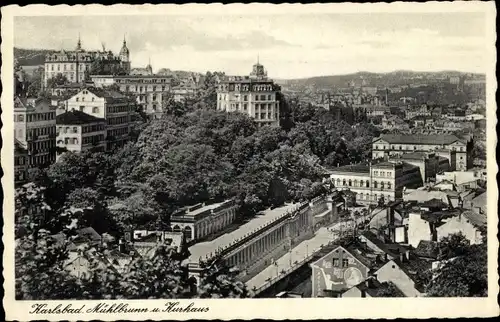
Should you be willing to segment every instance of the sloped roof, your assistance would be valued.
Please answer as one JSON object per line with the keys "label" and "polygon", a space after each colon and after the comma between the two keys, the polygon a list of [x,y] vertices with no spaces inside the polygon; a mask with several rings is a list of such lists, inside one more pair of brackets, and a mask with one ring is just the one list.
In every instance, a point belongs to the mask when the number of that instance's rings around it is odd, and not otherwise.
{"label": "sloped roof", "polygon": [[460,140],[457,136],[453,135],[436,135],[438,134],[430,135],[423,135],[419,134],[405,135],[391,134],[387,134],[375,139],[376,142],[380,139],[392,144],[419,144],[440,145],[444,145],[451,144],[455,142]]}
{"label": "sloped roof", "polygon": [[100,122],[105,122],[105,119],[96,117],[78,110],[72,110],[56,116],[56,123],[58,124],[79,125]]}
{"label": "sloped roof", "polygon": [[396,293],[397,297],[405,297],[404,293],[393,283],[389,281],[389,282],[380,283],[377,279],[373,278],[371,278],[368,282],[364,281],[357,285],[355,287],[359,289],[360,291],[365,292],[372,297],[379,297],[379,292],[391,286],[393,287]]}
{"label": "sloped roof", "polygon": [[425,240],[421,240],[418,245],[416,249],[414,250],[414,254],[419,257],[437,259],[439,253],[438,244],[437,242],[429,241]]}
{"label": "sloped roof", "polygon": [[487,217],[485,213],[481,214],[477,212],[473,211],[465,211],[461,214],[468,219],[471,224],[472,224],[476,227],[482,227],[486,226],[487,222]]}

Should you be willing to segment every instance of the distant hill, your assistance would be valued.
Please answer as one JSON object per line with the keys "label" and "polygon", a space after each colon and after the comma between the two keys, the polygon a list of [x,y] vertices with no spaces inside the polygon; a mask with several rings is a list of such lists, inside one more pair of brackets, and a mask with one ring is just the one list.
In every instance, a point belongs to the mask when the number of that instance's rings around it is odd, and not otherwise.
{"label": "distant hill", "polygon": [[57,50],[39,49],[30,49],[18,48],[14,47],[14,59],[17,59],[19,65],[24,66],[30,66],[43,65],[44,63],[46,54],[50,54],[58,52]]}
{"label": "distant hill", "polygon": [[434,84],[439,82],[448,81],[449,77],[460,76],[467,76],[467,78],[484,78],[485,76],[481,74],[466,73],[454,71],[424,72],[401,70],[387,73],[358,72],[353,74],[341,75],[322,76],[299,79],[280,79],[278,83],[296,88],[307,87],[313,87],[317,89],[346,88],[351,85],[358,86],[375,87],[388,86],[386,87],[407,85],[417,83]]}

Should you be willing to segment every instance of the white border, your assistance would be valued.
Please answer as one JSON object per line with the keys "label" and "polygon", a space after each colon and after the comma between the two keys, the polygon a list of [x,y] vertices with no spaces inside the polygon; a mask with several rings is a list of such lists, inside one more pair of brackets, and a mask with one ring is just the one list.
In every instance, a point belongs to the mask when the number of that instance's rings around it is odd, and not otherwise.
{"label": "white border", "polygon": [[[496,181],[497,166],[495,157],[496,137],[496,109],[495,94],[497,85],[495,76],[496,50],[494,46],[496,39],[495,21],[496,13],[494,2],[452,2],[351,4],[353,3],[303,5],[299,4],[284,4],[280,5],[260,4],[243,5],[239,4],[224,5],[218,4],[202,5],[198,4],[180,5],[82,5],[70,6],[66,5],[50,6],[45,5],[13,6],[3,7],[1,24],[2,40],[1,49],[3,61],[1,72],[3,89],[1,100],[3,126],[2,130],[3,146],[1,157],[4,174],[2,181],[4,192],[4,221],[3,240],[5,247],[3,260],[4,266],[4,305],[7,320],[60,320],[95,319],[104,320],[127,319],[131,320],[160,319],[253,319],[257,318],[278,319],[384,318],[475,317],[496,316],[500,313],[496,298],[498,293],[497,252],[498,248],[497,231],[497,201],[498,191]],[[14,220],[13,183],[13,131],[13,85],[13,16],[105,15],[213,15],[285,14],[290,15],[312,13],[368,13],[382,12],[486,12],[485,25],[492,46],[485,54],[485,59],[491,67],[487,74],[487,136],[488,154],[487,158],[488,180],[488,232],[489,298],[414,298],[392,299],[280,299],[214,300],[174,300],[185,306],[192,302],[198,307],[209,307],[208,313],[114,314],[56,315],[30,315],[32,304],[42,301],[14,301],[14,268],[13,249],[14,241],[13,224]],[[140,301],[106,301],[127,303],[132,307],[163,307],[169,300],[144,300]],[[88,307],[104,301],[46,301],[42,303],[84,304]]]}

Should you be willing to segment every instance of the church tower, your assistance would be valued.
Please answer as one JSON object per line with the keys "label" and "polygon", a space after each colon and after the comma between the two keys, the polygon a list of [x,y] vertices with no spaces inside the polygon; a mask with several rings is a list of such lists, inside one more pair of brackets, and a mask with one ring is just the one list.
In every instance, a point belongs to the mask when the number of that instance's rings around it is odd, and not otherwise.
{"label": "church tower", "polygon": [[129,49],[127,47],[126,40],[124,36],[122,48],[119,53],[119,57],[121,61],[122,66],[126,71],[127,75],[129,73],[131,68],[130,55]]}

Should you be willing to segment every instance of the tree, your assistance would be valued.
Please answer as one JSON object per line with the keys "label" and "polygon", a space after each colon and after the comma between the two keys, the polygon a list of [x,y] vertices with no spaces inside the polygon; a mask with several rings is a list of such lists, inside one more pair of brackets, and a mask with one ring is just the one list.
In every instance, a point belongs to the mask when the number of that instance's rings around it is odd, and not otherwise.
{"label": "tree", "polygon": [[67,77],[60,73],[58,73],[53,77],[47,80],[47,89],[51,89],[57,86],[63,85],[69,83],[69,81],[67,78]]}
{"label": "tree", "polygon": [[442,239],[439,245],[441,264],[432,272],[433,277],[427,285],[426,290],[426,295],[430,297],[478,297],[487,296],[487,288],[488,282],[487,273],[487,244],[483,243],[478,245],[470,245],[461,234],[456,234]]}
{"label": "tree", "polygon": [[206,271],[201,275],[199,284],[197,288],[197,297],[202,298],[244,298],[248,297],[248,291],[244,283],[235,279],[239,271],[234,268],[230,268],[226,266],[219,267],[218,265],[212,265],[206,269]]}

